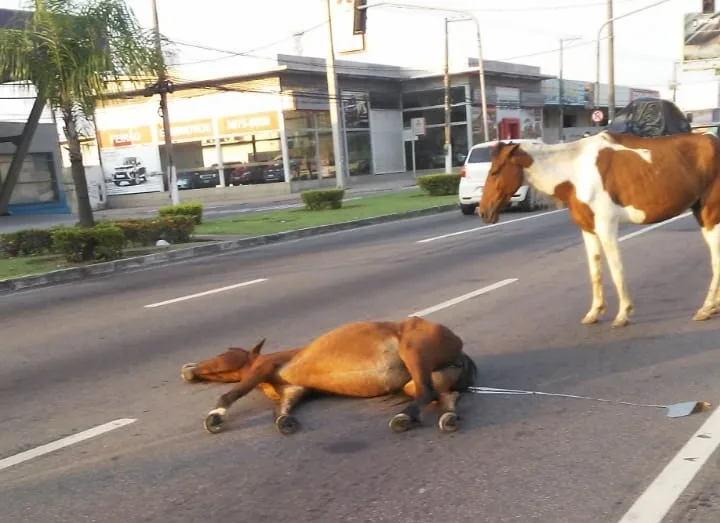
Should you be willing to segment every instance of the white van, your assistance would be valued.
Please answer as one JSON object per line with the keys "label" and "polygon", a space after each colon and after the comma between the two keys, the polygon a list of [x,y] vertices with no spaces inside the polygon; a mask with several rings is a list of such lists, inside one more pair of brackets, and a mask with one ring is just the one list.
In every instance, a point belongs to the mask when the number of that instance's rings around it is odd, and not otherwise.
{"label": "white van", "polygon": [[[462,167],[459,188],[459,202],[461,212],[465,215],[472,215],[476,213],[476,209],[479,203],[491,163],[491,155],[498,142],[492,141],[474,145],[470,150]],[[533,189],[527,185],[522,185],[512,197],[509,203],[509,207],[519,207],[524,210],[531,211],[537,208],[536,200]],[[539,139],[515,139],[503,141],[505,143],[544,143]]]}

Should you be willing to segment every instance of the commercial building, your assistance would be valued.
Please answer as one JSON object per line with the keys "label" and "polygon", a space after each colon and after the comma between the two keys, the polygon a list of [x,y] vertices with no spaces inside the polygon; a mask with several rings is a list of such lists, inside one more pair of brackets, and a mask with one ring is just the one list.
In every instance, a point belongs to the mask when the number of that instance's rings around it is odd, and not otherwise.
{"label": "commercial building", "polygon": [[[301,188],[334,184],[335,163],[329,113],[325,61],[321,59],[278,54],[276,67],[246,75],[175,84],[169,103],[174,159],[179,174],[207,170],[224,172],[227,186],[231,167],[250,164],[273,165],[285,175],[271,189],[278,192],[293,192]],[[415,143],[416,166],[418,170],[444,167],[444,75],[401,67],[337,60],[338,91],[342,102],[342,145],[345,149],[346,171],[351,177],[379,175],[406,171],[412,168],[411,145],[407,131],[413,118],[424,117],[427,131]],[[469,59],[467,69],[450,73],[451,127],[453,166],[461,165],[470,146],[489,139],[531,137],[551,142],[559,140],[559,109],[557,105],[557,79],[541,73],[538,67],[493,61],[484,61],[489,137],[483,133],[477,60]],[[101,162],[109,201],[118,203],[117,195],[163,191],[164,149],[162,120],[158,113],[157,97],[148,98],[142,90],[121,92],[96,113]],[[565,127],[577,128],[580,135],[589,126],[594,84],[565,81]],[[619,108],[626,104],[636,91],[618,85],[615,95]],[[130,181],[115,173],[135,170],[147,173]],[[601,106],[606,98],[601,85]]]}

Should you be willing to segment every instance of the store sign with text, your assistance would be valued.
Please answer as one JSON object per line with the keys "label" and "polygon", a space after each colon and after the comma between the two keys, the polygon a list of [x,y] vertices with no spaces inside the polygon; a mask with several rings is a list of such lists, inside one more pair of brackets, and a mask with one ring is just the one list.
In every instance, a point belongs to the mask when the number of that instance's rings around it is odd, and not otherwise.
{"label": "store sign with text", "polygon": [[151,127],[139,127],[122,129],[103,130],[99,132],[100,138],[100,144],[101,148],[110,148],[127,147],[136,145],[152,143]]}
{"label": "store sign with text", "polygon": [[[171,137],[173,142],[184,142],[201,141],[205,139],[209,139],[214,138],[213,124],[211,119],[196,120],[180,122],[172,122],[170,126]],[[164,128],[162,124],[158,124],[158,140],[160,144],[165,143],[164,136]]]}
{"label": "store sign with text", "polygon": [[251,134],[257,132],[279,130],[277,112],[265,112],[246,115],[232,116],[220,118],[218,123],[220,135],[234,135]]}

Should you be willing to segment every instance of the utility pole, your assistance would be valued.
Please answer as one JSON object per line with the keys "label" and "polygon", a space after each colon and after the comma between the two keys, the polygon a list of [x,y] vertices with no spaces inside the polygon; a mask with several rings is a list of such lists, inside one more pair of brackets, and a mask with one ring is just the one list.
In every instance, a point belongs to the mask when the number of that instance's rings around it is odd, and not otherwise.
{"label": "utility pole", "polygon": [[328,22],[329,44],[329,51],[326,63],[326,67],[328,90],[328,101],[330,112],[330,116],[332,131],[335,169],[336,175],[336,188],[345,188],[345,172],[344,149],[341,142],[340,125],[339,99],[337,85],[337,77],[335,67],[335,62],[331,5],[330,0],[326,0]]}
{"label": "utility pole", "polygon": [[564,93],[563,70],[563,46],[564,42],[563,38],[560,38],[560,46],[559,50],[560,54],[559,85],[559,97],[558,101],[559,105],[559,143],[562,143],[564,140]]}
{"label": "utility pole", "polygon": [[678,83],[677,72],[678,67],[678,63],[676,60],[673,64],[673,73],[672,80],[669,87],[672,91],[672,100],[675,104],[676,99]]}
{"label": "utility pole", "polygon": [[448,174],[452,173],[452,156],[451,133],[451,109],[450,88],[449,65],[449,43],[448,18],[445,18],[445,22],[444,26],[445,32],[444,63],[444,83],[445,127],[445,172]]}
{"label": "utility pole", "polygon": [[[163,70],[160,74],[157,83],[150,87],[150,94],[160,94],[160,110],[162,114],[165,146],[165,155],[166,171],[163,177],[164,190],[170,190],[171,200],[173,205],[179,204],[179,192],[177,186],[176,175],[176,171],[173,159],[172,142],[170,127],[170,120],[168,111],[167,96],[168,92],[172,92],[172,83],[167,79]],[[152,0],[153,22],[155,41],[155,46],[160,64],[164,66],[164,60],[162,51],[157,8],[157,0]]]}
{"label": "utility pole", "polygon": [[608,0],[607,11],[607,17],[609,21],[608,28],[608,121],[611,122],[614,120],[615,110],[615,94],[614,71],[614,31],[613,0]]}

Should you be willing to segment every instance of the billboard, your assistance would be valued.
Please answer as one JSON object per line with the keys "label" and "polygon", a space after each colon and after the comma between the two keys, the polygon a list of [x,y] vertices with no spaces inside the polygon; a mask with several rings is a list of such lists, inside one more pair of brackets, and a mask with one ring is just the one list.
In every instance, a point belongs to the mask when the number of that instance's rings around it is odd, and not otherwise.
{"label": "billboard", "polygon": [[100,140],[99,147],[107,196],[163,191],[163,183],[159,150],[153,140],[150,126],[140,126],[124,129],[100,130],[99,135]]}
{"label": "billboard", "polygon": [[335,52],[339,54],[347,54],[361,52],[365,50],[365,33],[355,34],[356,10],[356,6],[364,6],[366,2],[359,0],[331,0],[331,15],[333,35],[333,43]]}
{"label": "billboard", "polygon": [[686,70],[697,70],[712,69],[720,66],[720,12],[710,13],[711,14],[695,13],[685,13],[684,18],[682,68]]}

